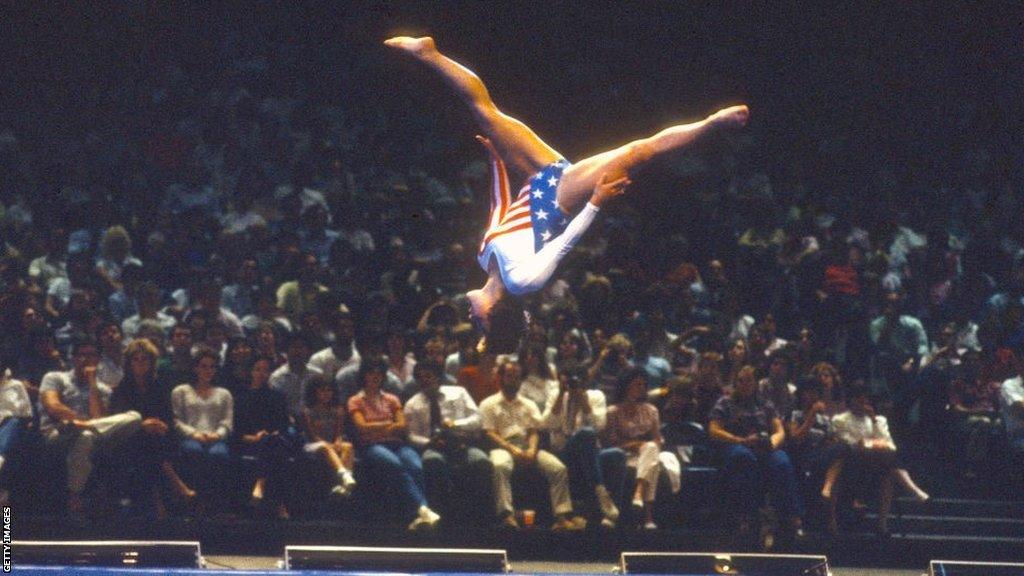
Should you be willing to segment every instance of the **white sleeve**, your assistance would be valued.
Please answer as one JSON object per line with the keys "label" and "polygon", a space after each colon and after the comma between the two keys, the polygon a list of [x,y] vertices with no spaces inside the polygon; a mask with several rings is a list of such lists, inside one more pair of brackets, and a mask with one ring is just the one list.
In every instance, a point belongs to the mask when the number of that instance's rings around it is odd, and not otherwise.
{"label": "white sleeve", "polygon": [[574,217],[562,234],[552,240],[528,260],[508,271],[503,277],[508,291],[514,295],[523,295],[541,290],[554,273],[560,260],[568,254],[596,218],[599,208],[588,202],[581,212]]}
{"label": "white sleeve", "polygon": [[430,435],[429,424],[427,421],[429,414],[424,417],[420,393],[406,403],[404,410],[408,432],[408,437],[411,444],[418,448],[425,448],[430,442]]}

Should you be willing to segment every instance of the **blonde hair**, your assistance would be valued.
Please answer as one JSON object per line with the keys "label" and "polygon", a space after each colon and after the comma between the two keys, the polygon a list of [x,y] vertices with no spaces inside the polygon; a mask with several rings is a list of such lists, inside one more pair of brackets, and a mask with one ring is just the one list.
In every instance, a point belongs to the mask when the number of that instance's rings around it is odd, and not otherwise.
{"label": "blonde hair", "polygon": [[148,338],[136,338],[127,345],[124,352],[124,357],[130,360],[132,356],[139,354],[143,354],[150,358],[154,370],[160,354],[158,348]]}

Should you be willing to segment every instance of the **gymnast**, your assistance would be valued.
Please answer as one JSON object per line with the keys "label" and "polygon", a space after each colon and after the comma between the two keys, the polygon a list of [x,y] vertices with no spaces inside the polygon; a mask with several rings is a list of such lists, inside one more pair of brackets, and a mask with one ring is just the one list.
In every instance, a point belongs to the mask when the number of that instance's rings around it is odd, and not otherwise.
{"label": "gymnast", "polygon": [[[558,264],[570,251],[608,201],[623,194],[630,183],[630,172],[660,155],[685,146],[715,127],[744,127],[749,115],[746,105],[734,106],[721,110],[699,122],[669,127],[651,136],[572,164],[544,142],[525,124],[504,114],[497,108],[480,78],[469,69],[440,53],[431,37],[394,37],[383,42],[388,46],[405,52],[439,73],[469,107],[484,135],[476,137],[490,153],[493,181],[490,218],[478,255],[478,262],[489,276],[483,288],[467,292],[473,321],[484,330],[487,352],[501,353],[513,350],[523,327],[523,307],[520,297],[541,290],[554,273]],[[514,197],[510,193],[506,163],[529,180]]]}

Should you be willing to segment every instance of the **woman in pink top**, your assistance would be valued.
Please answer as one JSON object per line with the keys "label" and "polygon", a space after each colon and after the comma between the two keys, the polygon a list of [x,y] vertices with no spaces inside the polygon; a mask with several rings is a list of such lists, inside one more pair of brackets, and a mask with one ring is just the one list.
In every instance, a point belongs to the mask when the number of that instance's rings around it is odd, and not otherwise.
{"label": "woman in pink top", "polygon": [[[624,452],[628,466],[636,469],[636,476],[631,505],[635,513],[644,512],[644,529],[657,529],[653,517],[652,508],[656,493],[658,478],[661,471],[660,452],[662,442],[659,413],[655,406],[647,402],[647,377],[643,369],[637,368],[626,373],[619,381],[619,396],[621,401],[608,410],[606,427],[605,431],[608,449],[602,452],[618,450]],[[603,454],[602,458],[608,458],[610,454]]]}
{"label": "woman in pink top", "polygon": [[362,390],[350,398],[347,406],[356,430],[356,441],[362,462],[375,479],[392,486],[394,492],[402,495],[403,503],[411,511],[415,511],[415,517],[408,526],[410,530],[434,527],[441,517],[427,506],[422,465],[420,454],[406,442],[407,429],[401,403],[397,396],[381,390],[389,368],[382,358],[363,358],[356,379],[362,385]]}

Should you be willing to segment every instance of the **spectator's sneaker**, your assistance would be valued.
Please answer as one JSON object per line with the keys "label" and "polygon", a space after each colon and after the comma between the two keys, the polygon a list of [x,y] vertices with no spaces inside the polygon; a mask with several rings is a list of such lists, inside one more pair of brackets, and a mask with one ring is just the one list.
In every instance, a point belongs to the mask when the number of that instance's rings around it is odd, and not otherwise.
{"label": "spectator's sneaker", "polygon": [[600,526],[604,529],[613,530],[616,526],[616,521],[606,516],[601,521]]}
{"label": "spectator's sneaker", "polygon": [[644,505],[642,499],[634,498],[631,503],[631,510],[635,520],[636,519],[642,517],[643,509]]}
{"label": "spectator's sneaker", "polygon": [[412,521],[407,528],[411,531],[434,528],[441,518],[438,514],[426,506],[421,506],[419,509],[417,518]]}
{"label": "spectator's sneaker", "polygon": [[600,509],[604,518],[611,520],[613,524],[618,520],[620,513],[607,489],[604,485],[597,485],[595,491]]}
{"label": "spectator's sneaker", "polygon": [[350,492],[343,484],[338,484],[333,487],[331,491],[332,495],[337,497],[344,498],[350,496]]}
{"label": "spectator's sneaker", "polygon": [[654,530],[658,529],[658,528],[657,524],[653,521],[646,521],[643,526],[644,531],[645,530]]}
{"label": "spectator's sneaker", "polygon": [[341,485],[343,486],[347,493],[351,493],[355,488],[357,486],[357,482],[353,476],[351,472],[346,470],[341,475]]}
{"label": "spectator's sneaker", "polygon": [[511,530],[516,531],[520,530],[520,526],[516,520],[513,514],[507,514],[499,523],[499,527],[503,529]]}

